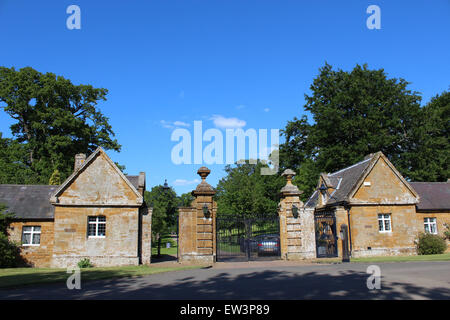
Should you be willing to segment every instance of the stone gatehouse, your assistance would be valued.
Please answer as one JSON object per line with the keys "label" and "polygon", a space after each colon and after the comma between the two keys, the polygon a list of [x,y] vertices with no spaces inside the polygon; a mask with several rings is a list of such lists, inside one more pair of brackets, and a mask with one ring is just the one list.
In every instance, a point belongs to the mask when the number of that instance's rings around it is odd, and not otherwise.
{"label": "stone gatehouse", "polygon": [[[306,203],[306,207],[314,208],[315,215],[328,214],[335,217],[336,231],[334,235],[338,240],[340,228],[343,224],[347,224],[349,231],[349,246],[352,257],[384,255],[416,254],[416,242],[420,232],[427,232],[442,235],[446,229],[445,225],[450,223],[450,182],[407,182],[382,152],[367,155],[362,161],[333,173],[321,173],[316,190]],[[340,256],[342,243],[340,239],[336,242],[338,255]]]}
{"label": "stone gatehouse", "polygon": [[[342,255],[342,242],[340,231],[343,224],[348,227],[348,246],[352,257],[383,255],[415,254],[418,235],[423,231],[442,235],[450,221],[450,182],[407,182],[382,153],[378,152],[353,165],[335,172],[321,174],[315,191],[304,204],[300,199],[301,192],[292,182],[295,172],[288,169],[283,172],[287,183],[280,191],[280,201],[278,209],[281,259],[292,260],[320,257],[323,252],[330,252],[337,256]],[[151,222],[152,210],[144,203],[145,175],[142,171],[138,176],[125,176],[102,149],[98,149],[87,158],[83,154],[75,156],[74,173],[60,186],[30,185],[0,185],[0,203],[7,205],[9,211],[15,213],[15,218],[8,228],[8,235],[11,240],[21,243],[21,256],[29,265],[39,267],[64,267],[77,264],[82,258],[89,258],[94,265],[103,266],[149,264],[151,259]],[[196,197],[189,208],[179,208],[179,261],[216,262],[216,224],[217,206],[213,198],[216,190],[205,181],[210,169],[203,167],[198,172],[202,180],[192,194]]]}
{"label": "stone gatehouse", "polygon": [[136,265],[140,263],[150,263],[151,251],[151,209],[147,208],[143,199],[145,188],[145,173],[141,172],[138,176],[125,176],[101,148],[99,148],[87,158],[82,154],[76,155],[73,174],[60,186],[31,185],[0,185],[0,202],[6,204],[9,211],[14,213],[15,217],[8,230],[9,239],[21,243],[21,256],[28,265],[39,267],[64,267],[77,264],[82,258],[88,258],[95,266]]}

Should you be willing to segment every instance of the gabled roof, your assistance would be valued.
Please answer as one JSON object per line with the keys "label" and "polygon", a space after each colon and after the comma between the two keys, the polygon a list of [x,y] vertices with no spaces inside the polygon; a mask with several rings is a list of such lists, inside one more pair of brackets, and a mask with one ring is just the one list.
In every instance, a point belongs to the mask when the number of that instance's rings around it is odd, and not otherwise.
{"label": "gabled roof", "polygon": [[389,160],[382,152],[378,152],[373,155],[370,162],[368,167],[364,171],[361,177],[354,186],[352,190],[349,194],[349,198],[352,198],[361,186],[368,175],[377,163],[380,158],[382,158],[386,164],[392,171],[394,175],[398,178],[409,191],[413,196],[415,198],[414,203],[417,203],[419,199],[419,195],[417,193],[406,180],[401,174]]}
{"label": "gabled roof", "polygon": [[[327,186],[332,186],[332,190],[329,195],[329,198],[327,202],[327,206],[334,205],[341,203],[346,203],[350,201],[352,197],[361,185],[366,177],[370,172],[380,158],[383,158],[386,163],[411,192],[414,196],[418,197],[417,193],[414,190],[409,184],[395,168],[392,164],[382,152],[376,152],[378,153],[368,155],[361,161],[350,166],[335,172],[327,174],[322,174],[321,177]],[[311,208],[317,206],[318,200],[318,191],[316,190],[305,204]]]}
{"label": "gabled roof", "polygon": [[[0,184],[0,204],[7,205],[7,212],[13,212],[17,219],[54,219],[54,207],[50,201],[51,198],[61,193],[65,187],[69,185],[95,157],[100,152],[105,152],[99,147],[85,162],[82,166],[69,177],[61,186],[45,185],[24,185]],[[141,187],[145,186],[145,174],[143,173],[137,176],[125,176],[110,159],[105,153],[105,157],[123,179],[138,196],[138,199],[143,199],[137,190]]]}
{"label": "gabled roof", "polygon": [[334,190],[330,194],[327,204],[337,203],[347,201],[350,193],[353,189],[357,182],[369,166],[371,161],[374,158],[370,157],[355,164],[346,168],[340,170],[333,173],[328,174],[329,179],[334,186]]}
{"label": "gabled roof", "polygon": [[[108,162],[123,180],[130,188],[134,192],[137,197],[137,204],[140,205],[143,203],[143,198],[141,194],[137,190],[137,189],[115,164],[101,147],[98,147],[84,162],[78,169],[73,172],[71,176],[69,176],[59,188],[54,192],[50,198],[50,202],[53,204],[58,204],[58,198],[84,170],[84,169],[90,165],[93,161],[100,153],[103,154]],[[139,186],[140,182],[139,175],[136,179],[131,176],[133,181]]]}
{"label": "gabled roof", "polygon": [[7,206],[7,212],[12,212],[15,214],[15,218],[20,219],[54,219],[54,206],[49,202],[50,197],[59,186],[47,185],[16,185],[4,184],[0,186],[0,203],[1,203]]}
{"label": "gabled roof", "polygon": [[432,210],[450,210],[450,182],[410,182],[410,184],[416,191],[420,197],[420,201],[417,205],[417,210],[425,210],[423,211]]}
{"label": "gabled roof", "polygon": [[[330,193],[327,205],[340,203],[348,200],[348,196],[357,182],[364,172],[368,167],[372,159],[373,155],[371,155],[363,160],[355,164],[340,170],[333,173],[325,174],[320,174],[326,185],[334,187]],[[317,189],[307,201],[305,205],[308,207],[315,207],[318,202],[318,193]],[[326,180],[324,179],[326,176]]]}

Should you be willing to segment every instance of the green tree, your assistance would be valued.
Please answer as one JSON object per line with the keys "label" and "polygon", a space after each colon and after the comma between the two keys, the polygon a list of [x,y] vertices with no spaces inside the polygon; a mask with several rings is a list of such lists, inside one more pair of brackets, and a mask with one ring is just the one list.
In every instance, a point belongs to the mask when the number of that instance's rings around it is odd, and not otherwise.
{"label": "green tree", "polygon": [[11,138],[2,138],[2,134],[0,131],[0,183],[21,184],[25,182],[29,184],[39,184],[39,175],[31,169],[31,167],[27,166],[27,156],[26,145],[19,143]]}
{"label": "green tree", "polygon": [[19,245],[13,242],[9,241],[8,237],[2,233],[0,233],[0,268],[7,268],[16,267],[18,262],[20,252],[20,248]]}
{"label": "green tree", "polygon": [[409,172],[409,179],[416,181],[439,181],[446,182],[450,174],[449,166],[450,160],[450,146],[449,142],[450,132],[450,92],[444,91],[443,93],[432,98],[422,109],[422,115],[419,123],[416,127],[416,135],[414,149],[415,153],[411,152],[403,167],[410,165],[415,169]]}
{"label": "green tree", "polygon": [[8,226],[13,218],[15,214],[7,212],[7,207],[3,204],[0,203],[0,267],[6,268],[7,267],[14,267],[17,265],[19,257],[19,245],[13,242],[8,239],[7,230]]}
{"label": "green tree", "polygon": [[23,68],[17,71],[13,68],[0,67],[0,106],[10,117],[16,121],[10,128],[15,141],[1,139],[1,143],[7,146],[0,155],[0,162],[15,160],[14,164],[4,167],[0,166],[0,183],[34,183],[47,184],[54,169],[59,170],[63,179],[70,175],[73,169],[73,156],[78,153],[92,153],[99,145],[108,150],[120,151],[121,147],[116,140],[108,119],[97,108],[98,101],[106,101],[107,90],[102,88],[95,88],[90,85],[75,85],[69,80],[51,73],[42,74],[30,67]]}
{"label": "green tree", "polygon": [[175,192],[172,188],[166,189],[161,185],[159,185],[152,188],[150,192],[146,191],[144,195],[144,198],[149,207],[153,207],[152,218],[152,232],[153,240],[157,242],[158,257],[160,256],[161,242],[163,236],[172,231],[176,230],[177,217],[179,200]]}
{"label": "green tree", "polygon": [[61,184],[60,173],[58,169],[55,169],[51,176],[49,180],[49,185],[59,185]]}
{"label": "green tree", "polygon": [[[305,95],[304,111],[312,117],[295,118],[287,123],[286,128],[281,131],[286,140],[280,147],[280,160],[282,168],[290,167],[298,172],[294,181],[304,193],[304,200],[315,190],[319,172],[333,172],[362,160],[365,155],[381,150],[406,178],[416,180],[437,179],[447,171],[444,162],[448,164],[448,133],[442,129],[446,124],[448,129],[448,111],[442,106],[448,104],[448,95],[434,99],[428,107],[420,108],[420,95],[407,89],[409,83],[403,79],[389,78],[383,69],[369,70],[367,65],[357,66],[351,71],[335,70],[328,64],[324,64],[311,86],[311,95]],[[424,162],[421,157],[438,145],[440,150],[434,150],[434,158],[438,154],[443,156],[435,160],[428,156]],[[440,139],[432,138],[431,128],[438,128],[435,133]],[[444,115],[443,122],[438,122],[439,115]],[[430,167],[434,167],[431,174],[426,172]],[[427,118],[435,119],[434,123]]]}
{"label": "green tree", "polygon": [[260,161],[255,164],[251,164],[247,161],[244,163],[238,163],[233,166],[229,165],[225,167],[226,176],[219,181],[215,197],[218,207],[218,215],[239,215],[245,217],[251,217],[257,215],[269,215],[276,214],[279,200],[279,192],[285,183],[285,179],[278,175],[261,175],[261,168],[268,166]]}
{"label": "green tree", "polygon": [[182,194],[179,198],[179,206],[182,207],[190,207],[192,202],[195,198],[192,194],[191,192],[189,192]]}
{"label": "green tree", "polygon": [[8,226],[13,218],[14,218],[14,213],[10,212],[7,212],[7,206],[1,203],[0,204],[0,233],[6,235],[7,235],[7,230]]}

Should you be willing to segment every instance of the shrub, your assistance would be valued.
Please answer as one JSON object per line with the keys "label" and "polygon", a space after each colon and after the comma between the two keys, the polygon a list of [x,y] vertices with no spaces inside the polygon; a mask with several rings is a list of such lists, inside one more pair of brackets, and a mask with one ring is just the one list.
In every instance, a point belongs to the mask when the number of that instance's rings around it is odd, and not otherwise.
{"label": "shrub", "polygon": [[2,233],[0,233],[0,267],[4,268],[13,267],[17,266],[20,249],[18,245],[10,241],[6,235]]}
{"label": "shrub", "polygon": [[0,203],[0,233],[4,234],[5,236],[7,233],[7,229],[9,225],[9,224],[14,217],[14,213],[8,212],[7,213],[7,208],[4,204]]}
{"label": "shrub", "polygon": [[419,235],[418,248],[418,255],[440,254],[444,253],[447,247],[446,241],[441,237],[438,235],[431,234],[427,233]]}
{"label": "shrub", "polygon": [[93,267],[93,266],[88,258],[84,258],[80,260],[77,265],[78,265],[79,268],[88,268]]}

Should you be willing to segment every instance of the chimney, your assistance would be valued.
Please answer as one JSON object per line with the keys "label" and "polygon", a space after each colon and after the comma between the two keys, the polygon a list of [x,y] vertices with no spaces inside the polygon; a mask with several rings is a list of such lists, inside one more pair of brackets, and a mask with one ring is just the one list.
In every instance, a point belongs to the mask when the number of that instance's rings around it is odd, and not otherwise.
{"label": "chimney", "polygon": [[86,159],[86,154],[80,153],[75,155],[74,170],[75,171],[79,170],[84,163]]}
{"label": "chimney", "polygon": [[144,196],[145,188],[145,172],[140,172],[138,180],[138,192],[143,196]]}

